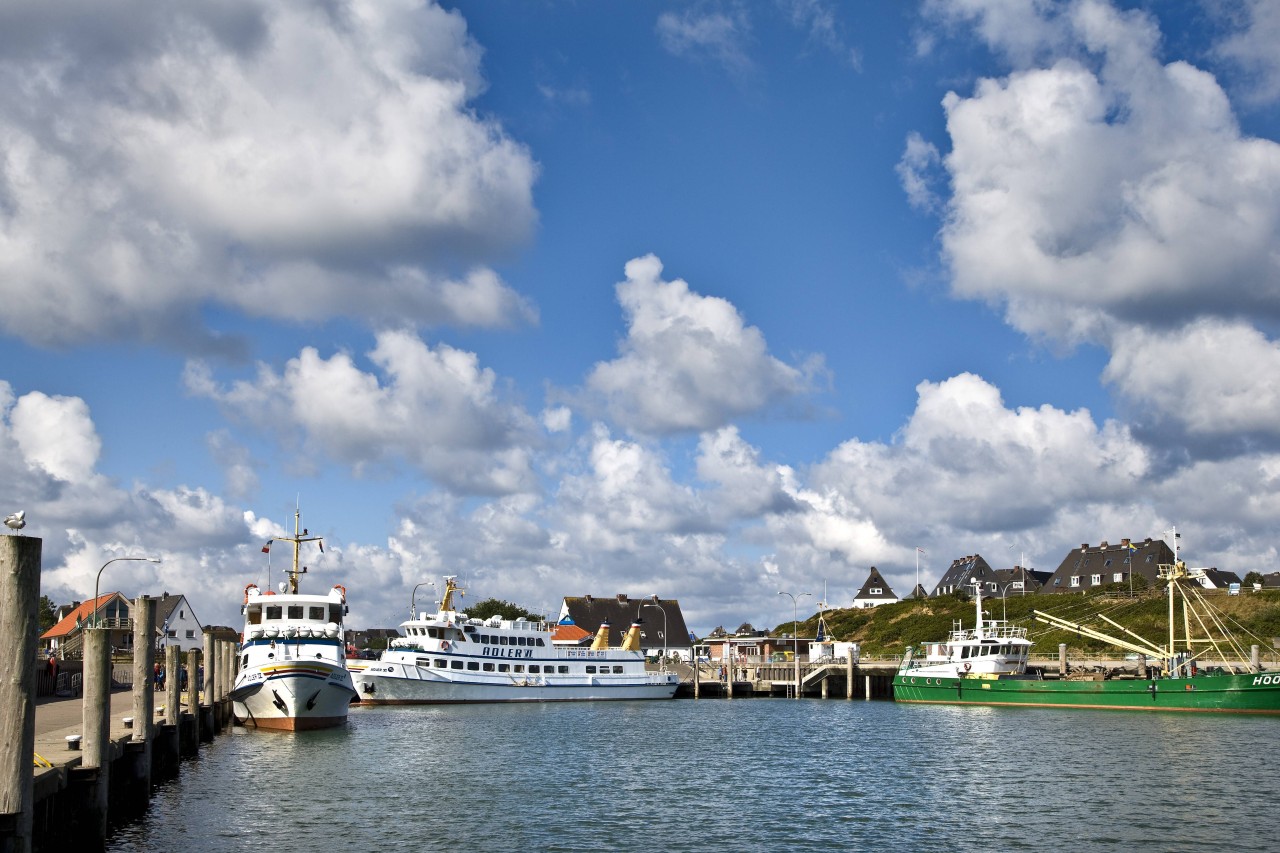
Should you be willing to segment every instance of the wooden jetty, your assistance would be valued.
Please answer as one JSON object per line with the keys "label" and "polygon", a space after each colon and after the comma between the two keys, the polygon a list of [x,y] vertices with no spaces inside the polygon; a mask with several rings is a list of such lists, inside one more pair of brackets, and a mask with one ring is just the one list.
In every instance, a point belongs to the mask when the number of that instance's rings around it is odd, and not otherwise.
{"label": "wooden jetty", "polygon": [[[188,692],[181,691],[178,647],[166,646],[167,691],[158,694],[153,681],[156,600],[145,595],[135,601],[134,656],[122,672],[111,659],[107,629],[86,628],[81,696],[36,699],[39,579],[42,540],[30,536],[0,536],[0,650],[9,676],[0,681],[0,853],[71,849],[102,850],[111,824],[139,815],[147,808],[155,784],[178,774],[182,758],[197,756],[202,739],[208,741],[233,720],[229,693],[236,658],[233,641],[216,637],[206,628],[203,651],[190,651],[186,663]],[[131,680],[131,689],[119,684]]]}

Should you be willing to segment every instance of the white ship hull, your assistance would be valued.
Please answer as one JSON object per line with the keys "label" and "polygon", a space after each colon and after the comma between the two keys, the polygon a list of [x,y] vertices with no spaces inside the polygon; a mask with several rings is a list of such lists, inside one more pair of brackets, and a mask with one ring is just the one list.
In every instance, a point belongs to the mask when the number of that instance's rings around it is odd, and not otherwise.
{"label": "white ship hull", "polygon": [[311,660],[293,660],[252,668],[241,672],[231,695],[235,716],[244,726],[272,730],[293,731],[332,727],[343,724],[347,720],[349,706],[355,694],[350,674],[345,668],[327,661]]}
{"label": "white ship hull", "polygon": [[[416,660],[348,661],[359,700],[363,704],[441,704],[479,702],[531,702],[668,699],[674,697],[679,679],[670,673],[644,671],[641,658],[617,665],[613,659],[592,664],[598,667],[620,665],[631,672],[620,673],[523,675],[461,671],[417,665]],[[526,664],[554,665],[554,661],[527,660]]]}

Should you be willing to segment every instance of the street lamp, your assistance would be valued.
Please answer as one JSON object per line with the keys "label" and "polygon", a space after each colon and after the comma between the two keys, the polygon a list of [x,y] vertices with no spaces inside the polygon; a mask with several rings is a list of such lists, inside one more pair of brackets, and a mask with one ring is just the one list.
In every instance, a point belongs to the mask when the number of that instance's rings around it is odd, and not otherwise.
{"label": "street lamp", "polygon": [[798,653],[798,597],[810,596],[812,593],[804,592],[797,595],[784,591],[779,591],[778,594],[790,597],[793,602],[793,653],[796,687],[795,698],[799,700],[801,689],[799,660]]}
{"label": "street lamp", "polygon": [[416,619],[416,593],[417,589],[424,585],[435,586],[433,581],[429,580],[418,583],[413,589],[411,596],[411,619]]}
{"label": "street lamp", "polygon": [[160,558],[154,557],[117,557],[109,560],[101,566],[97,573],[95,580],[93,623],[92,627],[98,628],[98,594],[100,578],[104,569],[113,562],[122,561],[144,561],[156,563],[161,563]]}
{"label": "street lamp", "polygon": [[667,616],[663,607],[657,603],[657,595],[654,593],[652,602],[641,602],[637,608],[637,619],[639,619],[640,610],[645,607],[654,607],[658,609],[662,612],[664,618],[663,631],[663,649],[662,666],[665,668],[667,656]]}

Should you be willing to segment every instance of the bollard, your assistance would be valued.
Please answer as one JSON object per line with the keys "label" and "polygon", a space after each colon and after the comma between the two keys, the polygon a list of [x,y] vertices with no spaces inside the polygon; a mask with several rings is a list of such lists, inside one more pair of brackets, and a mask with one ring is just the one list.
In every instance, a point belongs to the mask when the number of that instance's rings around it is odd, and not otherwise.
{"label": "bollard", "polygon": [[1251,672],[1257,673],[1261,671],[1260,645],[1254,643],[1251,647]]}
{"label": "bollard", "polygon": [[0,847],[24,853],[32,848],[34,802],[32,757],[35,739],[35,671],[33,665],[38,643],[38,603],[43,539],[23,536],[2,536],[0,540],[0,657],[5,675],[0,680],[0,814],[6,817],[5,831],[0,832]]}
{"label": "bollard", "polygon": [[872,697],[872,676],[868,673],[865,677],[865,682],[864,686],[865,690],[864,700],[870,700]]}
{"label": "bollard", "polygon": [[84,630],[82,729],[82,769],[97,771],[85,775],[86,793],[81,825],[82,833],[81,845],[101,845],[106,838],[108,807],[110,760],[110,672],[111,666],[109,629],[91,627]]}
{"label": "bollard", "polygon": [[1066,679],[1068,667],[1067,652],[1067,645],[1064,643],[1059,643],[1059,679]]}
{"label": "bollard", "polygon": [[854,698],[854,675],[855,671],[854,664],[854,656],[851,649],[846,659],[846,698],[850,700]]}

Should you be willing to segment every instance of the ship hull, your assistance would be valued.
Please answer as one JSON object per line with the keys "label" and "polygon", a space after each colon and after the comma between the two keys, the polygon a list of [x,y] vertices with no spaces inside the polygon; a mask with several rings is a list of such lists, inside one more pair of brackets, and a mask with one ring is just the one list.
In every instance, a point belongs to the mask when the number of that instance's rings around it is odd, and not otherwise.
{"label": "ship hull", "polygon": [[615,678],[597,676],[573,677],[461,679],[413,668],[383,666],[376,663],[364,667],[351,661],[359,704],[389,705],[628,700],[672,699],[678,686],[678,680],[664,675],[633,675]]}
{"label": "ship hull", "polygon": [[894,700],[900,702],[963,705],[1011,706],[1147,711],[1260,714],[1280,715],[1280,673],[1206,675],[1184,678],[1089,680],[1044,680],[1023,676],[1004,676],[997,678],[938,676],[899,673],[893,680]]}
{"label": "ship hull", "polygon": [[235,717],[242,725],[272,731],[296,731],[336,727],[346,722],[350,704],[355,694],[350,675],[345,668],[324,662],[316,661],[265,667],[243,671],[231,696]]}

